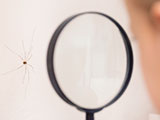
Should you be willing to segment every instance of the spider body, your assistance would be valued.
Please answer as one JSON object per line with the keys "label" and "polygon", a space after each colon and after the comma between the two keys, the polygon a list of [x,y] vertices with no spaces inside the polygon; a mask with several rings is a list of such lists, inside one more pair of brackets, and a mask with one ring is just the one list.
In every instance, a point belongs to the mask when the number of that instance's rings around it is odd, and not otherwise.
{"label": "spider body", "polygon": [[23,64],[26,65],[27,63],[27,61],[23,61]]}

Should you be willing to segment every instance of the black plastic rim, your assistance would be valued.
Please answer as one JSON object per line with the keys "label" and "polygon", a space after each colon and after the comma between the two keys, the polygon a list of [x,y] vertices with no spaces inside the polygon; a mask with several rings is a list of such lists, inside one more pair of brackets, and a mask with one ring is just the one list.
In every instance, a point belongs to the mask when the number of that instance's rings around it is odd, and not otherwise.
{"label": "black plastic rim", "polygon": [[[54,33],[50,41],[48,49],[47,58],[47,68],[50,80],[51,83],[58,95],[66,102],[71,105],[76,107],[78,109],[87,113],[93,113],[97,112],[110,105],[117,101],[122,95],[125,91],[130,81],[132,75],[133,67],[133,54],[131,45],[128,37],[126,33],[119,23],[109,16],[103,13],[97,12],[84,12],[72,16],[68,18],[60,24]],[[69,23],[74,19],[82,15],[86,15],[84,14],[96,14],[104,17],[112,22],[116,25],[120,32],[121,36],[122,36],[126,51],[127,59],[127,65],[126,72],[123,85],[122,86],[120,90],[116,96],[108,103],[102,107],[94,109],[89,109],[81,107],[77,105],[67,98],[67,97],[61,89],[57,81],[55,74],[54,66],[53,62],[54,58],[54,54],[56,43],[58,39],[59,36],[68,23]]]}

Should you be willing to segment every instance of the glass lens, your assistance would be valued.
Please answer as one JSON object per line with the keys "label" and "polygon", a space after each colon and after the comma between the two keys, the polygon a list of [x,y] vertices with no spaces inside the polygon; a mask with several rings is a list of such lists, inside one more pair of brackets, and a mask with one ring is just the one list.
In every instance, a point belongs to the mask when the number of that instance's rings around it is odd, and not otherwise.
{"label": "glass lens", "polygon": [[72,20],[64,29],[61,33],[57,41],[54,53],[54,65],[55,75],[58,83],[60,87],[64,93],[71,101],[79,106],[84,108],[93,109],[101,107],[105,105],[113,99],[117,95],[123,84],[126,71],[126,52],[122,37],[117,27],[108,19],[102,16],[94,14],[86,14],[78,17]]}

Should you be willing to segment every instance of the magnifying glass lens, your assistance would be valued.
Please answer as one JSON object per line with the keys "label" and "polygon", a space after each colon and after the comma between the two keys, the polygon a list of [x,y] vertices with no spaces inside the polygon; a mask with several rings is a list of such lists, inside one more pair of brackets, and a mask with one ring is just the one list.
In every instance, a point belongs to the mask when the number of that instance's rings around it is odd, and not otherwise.
{"label": "magnifying glass lens", "polygon": [[95,14],[85,14],[74,19],[67,24],[57,39],[55,48],[54,53],[54,58],[53,60],[55,76],[58,84],[61,89],[67,98],[77,105],[84,108],[90,109],[94,109],[102,107],[111,101],[118,93],[122,87],[125,77],[127,65],[127,57],[124,42],[119,30],[115,24],[108,19],[102,16]]}

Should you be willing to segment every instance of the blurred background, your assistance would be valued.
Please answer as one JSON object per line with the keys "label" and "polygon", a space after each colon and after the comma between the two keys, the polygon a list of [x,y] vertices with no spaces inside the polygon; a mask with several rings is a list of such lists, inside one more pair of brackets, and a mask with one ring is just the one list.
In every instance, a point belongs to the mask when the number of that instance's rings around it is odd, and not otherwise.
{"label": "blurred background", "polygon": [[[85,120],[85,114],[68,105],[58,97],[51,85],[48,76],[46,66],[46,62],[47,48],[51,37],[56,28],[63,20],[69,16],[80,12],[89,11],[97,11],[105,13],[113,17],[121,24],[128,34],[133,47],[135,63],[134,66],[134,70],[131,82],[127,90],[121,98],[116,103],[100,112],[95,115],[96,120],[102,120],[106,119],[113,120],[147,120],[150,113],[154,113],[155,111],[152,105],[145,86],[141,72],[138,51],[138,47],[136,41],[130,31],[128,15],[122,0],[13,0],[0,0],[0,70],[0,119],[3,120],[51,120],[55,119],[58,120],[73,120],[77,119],[81,120]],[[25,66],[21,66],[22,62],[21,57],[24,57],[24,49],[25,49],[27,58],[31,60],[27,63],[31,64],[26,69]]]}

